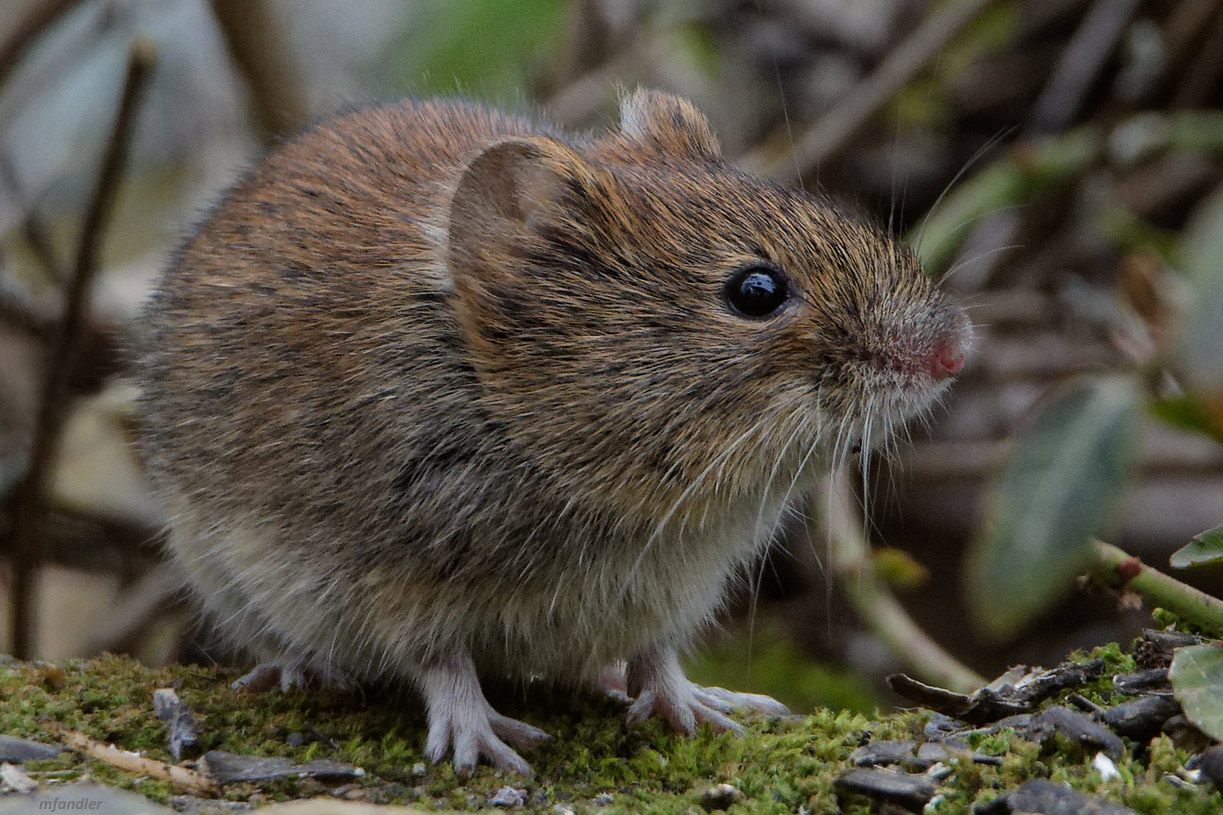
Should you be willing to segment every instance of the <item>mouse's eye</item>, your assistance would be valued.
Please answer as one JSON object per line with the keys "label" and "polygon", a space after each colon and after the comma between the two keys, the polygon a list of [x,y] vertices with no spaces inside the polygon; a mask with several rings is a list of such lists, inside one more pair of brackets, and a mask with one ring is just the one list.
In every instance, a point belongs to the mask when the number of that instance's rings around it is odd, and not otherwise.
{"label": "mouse's eye", "polygon": [[790,299],[786,279],[782,272],[772,266],[764,265],[752,265],[737,271],[727,282],[724,288],[724,296],[732,308],[741,315],[754,318],[766,318],[778,310]]}

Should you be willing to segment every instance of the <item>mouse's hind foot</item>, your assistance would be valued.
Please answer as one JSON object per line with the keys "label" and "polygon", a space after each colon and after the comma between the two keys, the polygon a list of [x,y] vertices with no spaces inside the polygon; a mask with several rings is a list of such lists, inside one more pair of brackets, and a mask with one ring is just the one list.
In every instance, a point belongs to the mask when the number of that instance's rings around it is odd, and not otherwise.
{"label": "mouse's hind foot", "polygon": [[718,687],[702,687],[688,680],[680,667],[674,647],[659,647],[636,657],[627,666],[628,691],[634,698],[627,715],[629,723],[641,722],[653,715],[661,718],[677,731],[691,735],[702,724],[708,723],[715,731],[742,733],[742,726],[727,714],[743,711],[768,716],[781,716],[790,713],[784,705],[765,695],[734,692]]}
{"label": "mouse's hind foot", "polygon": [[484,758],[499,770],[532,776],[532,767],[513,749],[529,750],[551,736],[534,726],[498,714],[485,699],[470,656],[463,651],[450,659],[427,667],[422,671],[420,684],[426,703],[429,730],[425,750],[426,755],[433,763],[444,760],[448,752],[453,752],[453,767],[460,773],[470,773],[478,761]]}
{"label": "mouse's hind foot", "polygon": [[351,690],[354,686],[353,682],[339,670],[318,668],[290,660],[261,663],[231,684],[232,689],[260,693],[265,692],[277,687],[286,692],[293,688],[318,688],[341,691]]}

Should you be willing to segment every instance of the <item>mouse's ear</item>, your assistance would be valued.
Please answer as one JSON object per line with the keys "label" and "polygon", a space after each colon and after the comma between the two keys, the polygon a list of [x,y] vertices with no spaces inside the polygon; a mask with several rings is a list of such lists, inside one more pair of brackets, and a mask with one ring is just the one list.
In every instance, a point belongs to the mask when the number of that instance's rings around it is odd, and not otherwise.
{"label": "mouse's ear", "polygon": [[661,92],[641,88],[622,98],[620,105],[621,131],[624,136],[663,154],[717,158],[721,157],[721,148],[705,116],[688,100]]}
{"label": "mouse's ear", "polygon": [[579,182],[590,173],[581,157],[563,145],[546,139],[515,138],[497,142],[487,147],[471,161],[462,172],[451,200],[449,220],[451,237],[457,232],[469,232],[474,228],[518,230],[528,225],[559,197],[570,179]]}
{"label": "mouse's ear", "polygon": [[588,163],[571,148],[550,138],[509,138],[489,145],[471,160],[461,173],[451,199],[445,227],[447,237],[446,260],[451,288],[458,294],[461,307],[491,307],[500,294],[521,285],[523,258],[541,243],[545,225],[562,225],[565,231],[575,235],[581,231],[589,213],[577,214],[575,210],[615,213],[614,196]]}

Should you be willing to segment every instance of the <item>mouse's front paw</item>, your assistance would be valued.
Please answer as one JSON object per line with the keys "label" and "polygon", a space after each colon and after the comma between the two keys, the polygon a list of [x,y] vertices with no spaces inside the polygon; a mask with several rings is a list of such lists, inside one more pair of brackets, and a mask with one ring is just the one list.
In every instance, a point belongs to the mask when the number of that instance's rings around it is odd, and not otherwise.
{"label": "mouse's front paw", "polygon": [[522,750],[529,750],[551,736],[532,725],[499,714],[486,702],[469,656],[465,653],[458,653],[450,660],[429,667],[422,674],[421,683],[427,707],[429,729],[425,752],[430,761],[437,762],[444,760],[448,752],[453,751],[453,767],[460,773],[469,773],[481,759],[486,759],[499,770],[527,775],[532,775],[531,767],[507,742]]}
{"label": "mouse's front paw", "polygon": [[481,759],[485,759],[497,769],[529,776],[533,773],[531,767],[506,741],[525,752],[551,736],[526,723],[506,717],[489,710],[485,716],[484,711],[452,708],[449,716],[431,717],[425,752],[431,762],[443,761],[453,749],[453,766],[458,773],[470,773]]}

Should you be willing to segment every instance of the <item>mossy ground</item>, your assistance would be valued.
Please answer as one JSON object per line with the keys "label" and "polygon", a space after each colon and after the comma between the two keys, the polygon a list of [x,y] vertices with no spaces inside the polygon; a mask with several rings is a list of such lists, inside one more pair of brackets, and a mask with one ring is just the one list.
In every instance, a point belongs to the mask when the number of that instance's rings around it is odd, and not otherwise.
{"label": "mossy ground", "polygon": [[[487,809],[489,795],[506,784],[528,790],[527,812],[550,812],[560,802],[580,813],[700,813],[700,792],[719,782],[731,783],[745,796],[729,813],[868,813],[866,802],[846,802],[841,810],[832,786],[854,749],[869,739],[920,738],[924,712],[905,712],[876,717],[820,709],[808,716],[754,723],[744,737],[704,732],[691,739],[677,738],[656,722],[626,727],[621,705],[609,699],[531,688],[494,692],[492,702],[504,712],[542,727],[556,737],[531,755],[535,778],[506,777],[486,767],[467,778],[456,777],[447,765],[421,765],[424,733],[420,705],[410,694],[388,690],[351,694],[314,691],[273,692],[256,696],[231,691],[232,671],[186,666],[152,670],[126,658],[106,657],[54,666],[18,664],[0,667],[0,732],[51,742],[52,724],[168,762],[162,726],[152,713],[151,694],[158,687],[175,687],[200,721],[202,750],[221,749],[244,755],[281,755],[300,761],[324,757],[361,766],[368,774],[347,794],[380,803],[417,802],[444,809]],[[976,749],[1006,756],[999,768],[957,762],[932,813],[961,813],[1030,778],[1047,777],[1107,796],[1142,813],[1216,813],[1223,810],[1221,794],[1181,789],[1161,779],[1190,758],[1165,737],[1130,751],[1119,764],[1121,778],[1105,782],[1090,766],[1091,755],[1071,744],[1041,747],[1005,733],[980,739]],[[128,788],[162,802],[176,792],[166,783],[121,772],[102,763],[66,753],[56,760],[26,764],[27,772],[69,771]],[[316,780],[292,780],[228,786],[227,799],[269,801],[330,794],[333,790]],[[1101,652],[1114,670],[1126,670],[1126,657],[1115,647]],[[304,744],[290,746],[291,732],[305,736]],[[610,803],[596,803],[596,796],[611,795]]]}

